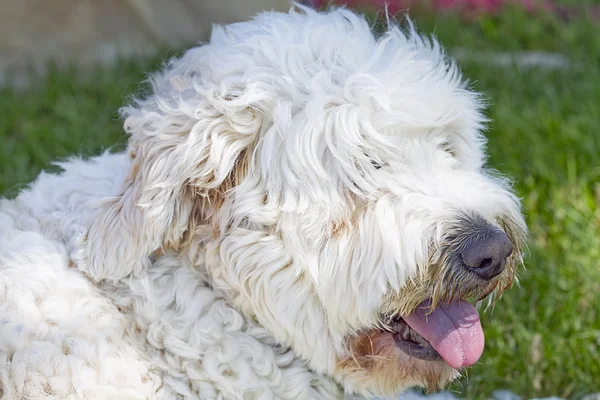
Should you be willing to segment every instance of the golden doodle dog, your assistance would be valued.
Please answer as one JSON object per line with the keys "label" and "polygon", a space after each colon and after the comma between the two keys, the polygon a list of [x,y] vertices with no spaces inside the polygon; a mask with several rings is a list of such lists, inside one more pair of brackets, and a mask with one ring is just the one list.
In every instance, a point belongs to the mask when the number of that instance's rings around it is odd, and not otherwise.
{"label": "golden doodle dog", "polygon": [[248,22],[216,27],[208,43],[191,49],[151,77],[151,92],[122,109],[125,129],[130,136],[127,152],[61,162],[62,174],[44,174],[14,199],[0,202],[0,387],[5,399],[334,399],[394,395],[414,386],[436,390],[451,381],[481,357],[485,339],[474,302],[492,300],[514,282],[526,229],[518,200],[503,177],[485,168],[482,104],[436,41],[390,23],[386,32],[376,37],[365,18],[343,8],[320,12],[298,6],[288,13],[265,12]]}

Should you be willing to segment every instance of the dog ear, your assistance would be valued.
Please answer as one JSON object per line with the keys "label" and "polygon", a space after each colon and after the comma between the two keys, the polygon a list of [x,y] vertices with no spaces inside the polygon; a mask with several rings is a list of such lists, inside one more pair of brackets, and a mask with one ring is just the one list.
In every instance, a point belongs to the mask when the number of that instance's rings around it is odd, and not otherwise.
{"label": "dog ear", "polygon": [[164,247],[177,247],[187,234],[192,235],[195,225],[206,216],[206,202],[218,202],[223,193],[238,182],[247,167],[249,150],[255,142],[262,124],[260,88],[229,83],[216,90],[209,80],[204,81],[193,74],[176,75],[173,69],[153,78],[153,95],[121,110],[125,120],[125,130],[131,135],[128,148],[132,163],[121,192],[118,196],[106,200],[90,225],[80,248],[83,253],[79,258],[80,268],[94,279],[118,279],[145,268],[150,262],[149,256],[155,251]]}

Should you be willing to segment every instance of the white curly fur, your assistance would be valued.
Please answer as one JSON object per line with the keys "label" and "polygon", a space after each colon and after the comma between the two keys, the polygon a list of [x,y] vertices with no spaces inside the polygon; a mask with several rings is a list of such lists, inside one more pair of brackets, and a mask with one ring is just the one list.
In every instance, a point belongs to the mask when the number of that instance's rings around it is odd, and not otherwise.
{"label": "white curly fur", "polygon": [[[127,154],[104,154],[90,160],[73,159],[60,165],[65,171],[58,175],[43,174],[15,199],[0,202],[0,384],[5,398],[108,399],[198,399],[336,399],[351,395],[393,394],[413,385],[426,386],[426,369],[416,362],[407,376],[399,377],[392,371],[350,371],[339,366],[350,354],[348,339],[365,330],[381,325],[381,311],[392,304],[408,307],[396,294],[410,282],[426,282],[433,249],[440,245],[459,211],[475,212],[494,224],[500,217],[525,230],[517,200],[503,180],[485,172],[479,96],[467,89],[455,65],[446,60],[438,43],[392,25],[382,37],[376,39],[364,18],[342,8],[320,13],[302,7],[287,14],[265,12],[248,22],[216,27],[208,44],[191,49],[151,78],[152,94],[123,109],[126,130],[131,136]],[[441,384],[457,377],[459,372],[445,366],[434,368]]]}

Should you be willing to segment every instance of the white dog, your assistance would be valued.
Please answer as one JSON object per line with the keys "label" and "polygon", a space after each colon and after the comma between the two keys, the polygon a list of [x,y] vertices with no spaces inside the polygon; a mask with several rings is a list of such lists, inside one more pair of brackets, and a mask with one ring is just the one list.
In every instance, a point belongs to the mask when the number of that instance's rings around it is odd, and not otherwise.
{"label": "white dog", "polygon": [[469,302],[497,296],[513,282],[525,229],[519,203],[504,180],[484,169],[481,99],[465,85],[455,65],[446,59],[438,43],[392,25],[381,37],[375,37],[364,18],[341,8],[321,14],[307,8],[284,13],[263,13],[250,22],[215,28],[210,43],[188,51],[151,78],[153,93],[123,109],[126,130],[131,136],[127,154],[105,154],[87,161],[76,159],[60,164],[65,171],[58,175],[43,174],[15,199],[0,202],[0,381],[4,399],[337,399],[347,396],[392,395],[415,385],[435,390],[458,376],[460,369],[475,363],[482,353],[484,338],[476,309]]}

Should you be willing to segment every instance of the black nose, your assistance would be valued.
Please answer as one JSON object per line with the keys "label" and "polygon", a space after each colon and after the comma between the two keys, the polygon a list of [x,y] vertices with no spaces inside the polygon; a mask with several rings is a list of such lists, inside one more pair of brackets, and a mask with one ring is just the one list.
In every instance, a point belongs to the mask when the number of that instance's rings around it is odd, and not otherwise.
{"label": "black nose", "polygon": [[482,279],[486,280],[490,280],[503,272],[505,268],[506,259],[512,252],[512,243],[507,235],[504,232],[498,231],[485,236],[479,237],[471,241],[464,249],[461,254],[465,267]]}

